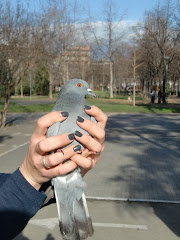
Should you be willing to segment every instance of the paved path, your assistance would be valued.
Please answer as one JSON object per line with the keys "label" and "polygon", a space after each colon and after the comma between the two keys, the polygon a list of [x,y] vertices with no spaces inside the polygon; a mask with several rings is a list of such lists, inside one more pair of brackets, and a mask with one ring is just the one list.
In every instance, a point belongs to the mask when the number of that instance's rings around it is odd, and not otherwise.
{"label": "paved path", "polygon": [[[88,173],[85,179],[88,185],[86,194],[89,198],[88,203],[95,227],[95,235],[90,239],[95,240],[117,240],[121,239],[126,240],[132,239],[143,240],[154,240],[158,239],[169,240],[175,240],[180,238],[180,228],[179,224],[180,214],[180,204],[172,204],[132,202],[112,201],[96,200],[99,199],[109,199],[149,201],[170,202],[180,202],[180,164],[179,160],[180,154],[180,114],[174,114],[163,115],[153,114],[111,114],[107,124],[106,147],[101,161],[94,170]],[[14,126],[4,129],[0,129],[0,172],[12,172],[20,165],[27,150],[29,140],[35,126],[35,121],[41,114],[12,115],[16,121],[14,121]],[[47,240],[60,239],[58,230],[57,219],[57,212],[55,204],[41,210],[31,221],[21,235],[16,238],[16,240],[35,240],[33,239]],[[48,228],[47,225],[53,225],[55,228]],[[19,121],[25,122],[18,126]],[[39,227],[38,220],[41,224]],[[12,120],[12,116],[8,119]]]}
{"label": "paved path", "polygon": [[[88,207],[93,221],[95,233],[89,240],[160,240],[178,240],[180,236],[179,220],[180,212],[180,208],[176,205],[140,203],[132,203],[108,201],[88,201]],[[36,216],[31,220],[23,232],[13,240],[59,240],[61,239],[59,231],[57,216],[57,210],[55,205],[52,205],[40,210]]]}
{"label": "paved path", "polygon": [[87,175],[86,180],[88,183],[87,195],[94,197],[139,200],[172,201],[180,201],[180,124],[180,114],[172,115],[136,114],[122,114],[120,115],[113,115],[109,117],[106,134],[106,147],[103,156],[103,161],[91,172]]}

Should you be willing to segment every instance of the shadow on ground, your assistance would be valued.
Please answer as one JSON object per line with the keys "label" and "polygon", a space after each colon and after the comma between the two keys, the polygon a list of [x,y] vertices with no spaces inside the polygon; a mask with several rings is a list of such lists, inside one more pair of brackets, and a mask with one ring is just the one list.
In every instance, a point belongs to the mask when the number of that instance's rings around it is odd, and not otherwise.
{"label": "shadow on ground", "polygon": [[[180,160],[179,162],[180,155],[180,116],[176,115],[172,118],[168,117],[168,115],[163,116],[159,115],[153,115],[149,114],[145,115],[137,114],[125,114],[123,115],[114,115],[109,117],[107,125],[106,136],[106,141],[110,143],[119,144],[121,150],[124,149],[124,155],[127,159],[131,159],[126,164],[118,166],[118,174],[113,175],[108,181],[119,184],[124,183],[128,185],[127,193],[130,194],[125,197],[135,200],[135,199],[154,200],[163,200],[172,202],[175,201],[180,201]],[[174,204],[170,205],[162,204],[152,204],[155,214],[178,236],[180,236],[180,223],[178,219],[180,219],[180,204]],[[119,152],[119,156],[121,156],[121,152]],[[117,192],[117,196],[121,195]]]}
{"label": "shadow on ground", "polygon": [[9,113],[7,116],[6,122],[6,126],[18,125],[29,122],[36,121],[36,120],[46,114],[42,112],[43,113],[18,113],[12,114],[14,113]]}
{"label": "shadow on ground", "polygon": [[154,204],[152,203],[151,205],[154,211],[154,212],[171,230],[172,231],[179,237],[180,237],[180,220],[179,222],[180,216],[180,204]]}
{"label": "shadow on ground", "polygon": [[0,137],[0,143],[1,143],[6,139],[11,139],[13,137],[9,135],[3,135],[1,136]]}
{"label": "shadow on ground", "polygon": [[[16,238],[13,239],[16,240],[30,240],[30,239],[22,235],[24,234],[20,233]],[[56,239],[52,236],[53,235],[49,233],[44,240],[54,240]]]}

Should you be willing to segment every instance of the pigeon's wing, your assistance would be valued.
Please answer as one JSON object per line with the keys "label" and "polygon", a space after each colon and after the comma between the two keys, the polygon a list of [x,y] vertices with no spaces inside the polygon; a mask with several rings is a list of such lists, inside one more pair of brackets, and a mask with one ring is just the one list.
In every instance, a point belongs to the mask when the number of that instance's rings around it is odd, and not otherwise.
{"label": "pigeon's wing", "polygon": [[47,133],[47,137],[50,137],[55,136],[59,134],[60,134],[60,129],[61,123],[59,122],[54,123],[52,126],[49,127]]}
{"label": "pigeon's wing", "polygon": [[[93,235],[94,231],[91,218],[88,209],[86,199],[84,192],[83,193],[80,199],[76,200],[74,203],[73,216],[74,214],[75,223],[79,233],[81,239],[85,239]],[[97,122],[95,118],[91,116],[90,119],[93,123],[97,124]]]}
{"label": "pigeon's wing", "polygon": [[91,115],[90,119],[93,123],[97,124],[97,123],[96,119],[92,116]]}
{"label": "pigeon's wing", "polygon": [[[54,197],[54,190],[51,183],[51,180],[49,181],[48,182],[43,184],[41,188],[41,190],[45,192],[46,196],[47,196],[43,204],[43,206],[44,206],[50,203],[53,198],[54,200],[55,195]],[[55,136],[59,134],[60,130],[61,123],[60,122],[56,122],[58,123],[55,123],[51,126],[49,127],[46,135],[48,136],[46,137],[50,137]]]}

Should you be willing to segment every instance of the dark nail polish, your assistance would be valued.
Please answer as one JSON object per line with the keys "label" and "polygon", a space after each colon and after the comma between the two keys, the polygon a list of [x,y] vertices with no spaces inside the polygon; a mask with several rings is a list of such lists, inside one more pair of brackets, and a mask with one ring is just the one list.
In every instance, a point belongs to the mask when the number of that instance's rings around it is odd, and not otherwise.
{"label": "dark nail polish", "polygon": [[68,135],[68,139],[70,140],[74,140],[75,139],[74,134],[75,133],[72,133]]}
{"label": "dark nail polish", "polygon": [[82,117],[78,116],[77,119],[77,121],[83,123],[84,121],[84,119]]}
{"label": "dark nail polish", "polygon": [[68,117],[69,115],[69,113],[67,112],[61,112],[61,115],[64,117]]}
{"label": "dark nail polish", "polygon": [[78,131],[75,131],[75,135],[79,137],[82,137],[82,133]]}
{"label": "dark nail polish", "polygon": [[74,152],[77,152],[81,150],[81,146],[80,145],[76,145],[73,149]]}
{"label": "dark nail polish", "polygon": [[83,107],[87,110],[90,110],[91,108],[91,106],[86,105]]}

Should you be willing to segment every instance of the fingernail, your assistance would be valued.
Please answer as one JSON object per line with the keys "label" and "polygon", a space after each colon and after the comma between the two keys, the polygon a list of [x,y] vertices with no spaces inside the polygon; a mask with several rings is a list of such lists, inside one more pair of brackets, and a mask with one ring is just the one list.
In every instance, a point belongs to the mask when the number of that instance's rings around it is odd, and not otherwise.
{"label": "fingernail", "polygon": [[75,139],[74,134],[75,133],[72,133],[68,135],[68,139],[71,140]]}
{"label": "fingernail", "polygon": [[77,119],[77,121],[82,123],[83,121],[84,123],[84,119],[82,117],[78,116]]}
{"label": "fingernail", "polygon": [[64,117],[68,117],[69,115],[69,113],[67,112],[61,112],[61,115]]}
{"label": "fingernail", "polygon": [[78,131],[75,131],[75,135],[79,137],[82,137],[82,133]]}
{"label": "fingernail", "polygon": [[81,146],[80,145],[76,145],[73,149],[74,152],[77,152],[81,150]]}
{"label": "fingernail", "polygon": [[91,106],[87,105],[86,105],[83,107],[87,110],[90,110],[91,108]]}

